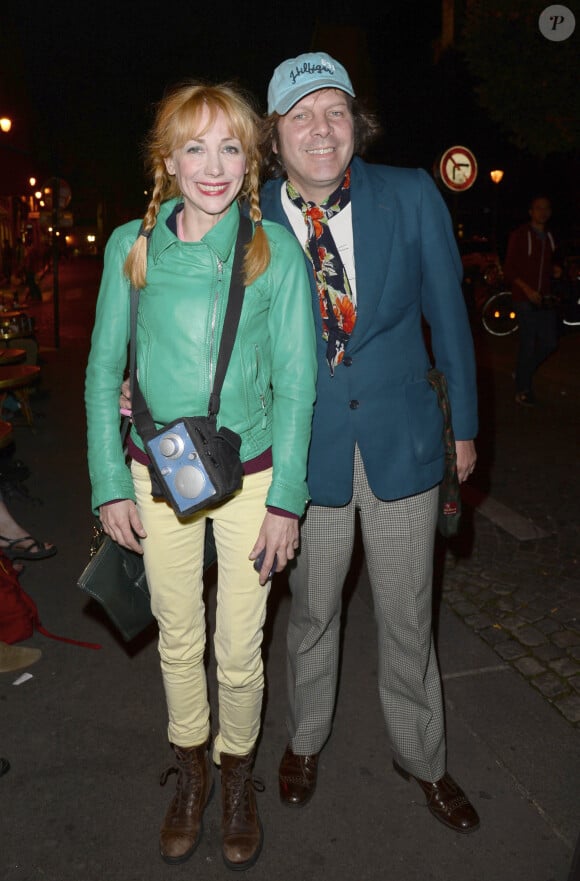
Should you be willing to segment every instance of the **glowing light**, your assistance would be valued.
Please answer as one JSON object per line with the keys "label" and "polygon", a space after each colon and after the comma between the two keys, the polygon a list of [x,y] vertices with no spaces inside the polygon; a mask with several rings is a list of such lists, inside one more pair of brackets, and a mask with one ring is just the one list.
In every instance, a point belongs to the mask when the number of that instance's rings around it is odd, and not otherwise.
{"label": "glowing light", "polygon": [[0,119],[0,130],[5,133],[10,132],[12,125],[12,120],[8,118],[4,117]]}
{"label": "glowing light", "polygon": [[495,184],[499,184],[503,178],[504,174],[504,170],[497,169],[490,171],[490,178]]}

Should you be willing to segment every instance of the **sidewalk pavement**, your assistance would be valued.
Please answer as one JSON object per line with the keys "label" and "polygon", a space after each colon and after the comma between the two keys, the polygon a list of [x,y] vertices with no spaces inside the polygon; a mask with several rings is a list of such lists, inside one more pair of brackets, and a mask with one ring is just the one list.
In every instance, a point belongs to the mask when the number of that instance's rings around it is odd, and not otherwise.
{"label": "sidewalk pavement", "polygon": [[[375,629],[368,578],[359,545],[346,588],[340,689],[333,734],[321,757],[318,790],[311,804],[298,812],[281,806],[277,791],[277,766],[286,742],[284,636],[290,598],[283,575],[272,586],[264,650],[267,682],[263,730],[255,769],[267,787],[258,797],[265,833],[263,855],[247,876],[262,881],[567,881],[580,828],[580,739],[578,711],[578,528],[578,354],[569,337],[537,385],[543,405],[534,411],[520,410],[513,401],[510,372],[515,341],[476,337],[480,370],[482,426],[479,463],[459,539],[437,545],[436,633],[446,704],[449,769],[473,799],[482,821],[480,831],[463,837],[439,825],[426,810],[420,788],[394,774],[377,694]],[[86,468],[83,382],[95,296],[95,273],[79,265],[62,267],[60,346],[53,348],[50,302],[37,309],[42,362],[42,387],[33,399],[34,429],[15,424],[17,454],[32,470],[27,484],[36,502],[16,497],[8,502],[16,516],[39,538],[55,541],[60,552],[52,559],[27,564],[20,581],[38,604],[41,621],[53,633],[102,645],[97,651],[35,635],[28,643],[42,649],[43,657],[31,670],[31,678],[16,686],[21,674],[0,674],[0,752],[13,767],[1,780],[0,877],[5,881],[176,881],[231,878],[221,859],[219,785],[206,813],[204,837],[195,855],[183,866],[167,867],[157,854],[158,829],[172,792],[157,783],[171,756],[166,741],[166,720],[154,633],[126,646],[101,613],[75,586],[86,560],[92,521]],[[520,541],[503,528],[522,523],[507,510],[548,535]],[[207,584],[209,628],[214,619],[215,585],[211,576]],[[215,710],[215,661],[209,640],[210,697]]]}

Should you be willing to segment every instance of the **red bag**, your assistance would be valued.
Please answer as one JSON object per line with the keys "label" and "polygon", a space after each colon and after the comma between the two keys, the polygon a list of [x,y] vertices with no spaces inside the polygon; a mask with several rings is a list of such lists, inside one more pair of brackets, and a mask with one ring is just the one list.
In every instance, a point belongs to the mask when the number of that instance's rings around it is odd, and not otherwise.
{"label": "red bag", "polygon": [[35,629],[45,636],[72,644],[95,649],[100,649],[101,645],[77,641],[50,633],[41,624],[37,607],[34,601],[23,589],[19,581],[18,575],[10,559],[0,550],[0,641],[11,644],[28,639],[33,635]]}

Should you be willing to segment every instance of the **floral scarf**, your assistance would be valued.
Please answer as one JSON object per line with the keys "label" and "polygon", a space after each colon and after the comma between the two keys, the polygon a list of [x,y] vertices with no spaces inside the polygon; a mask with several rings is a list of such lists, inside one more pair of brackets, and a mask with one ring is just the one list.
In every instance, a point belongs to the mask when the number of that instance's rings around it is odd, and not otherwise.
{"label": "floral scarf", "polygon": [[312,264],[317,288],[323,330],[322,337],[327,343],[326,358],[332,377],[336,365],[340,364],[344,356],[345,349],[356,321],[356,309],[352,296],[349,280],[331,232],[328,220],[350,203],[350,167],[340,185],[320,206],[310,202],[306,203],[289,180],[286,184],[288,195],[292,202],[301,209],[308,232],[308,239],[305,248]]}

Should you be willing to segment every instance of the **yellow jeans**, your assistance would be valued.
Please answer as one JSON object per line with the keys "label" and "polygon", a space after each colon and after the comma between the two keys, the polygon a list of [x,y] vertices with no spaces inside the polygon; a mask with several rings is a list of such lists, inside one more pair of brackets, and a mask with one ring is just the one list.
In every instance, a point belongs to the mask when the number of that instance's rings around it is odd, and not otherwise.
{"label": "yellow jeans", "polygon": [[204,657],[206,634],[206,621],[203,597],[203,551],[206,517],[212,517],[218,560],[217,610],[214,643],[218,677],[219,732],[214,741],[213,758],[219,765],[219,752],[244,756],[253,749],[259,732],[264,680],[261,648],[269,586],[262,587],[248,555],[254,544],[266,512],[265,501],[272,474],[271,469],[244,477],[243,488],[224,504],[180,520],[166,501],[152,499],[148,468],[134,461],[131,466],[139,514],[148,536],[142,543],[153,614],[159,625],[159,654],[168,710],[168,736],[171,743],[184,747],[201,745],[210,735],[210,714]]}

